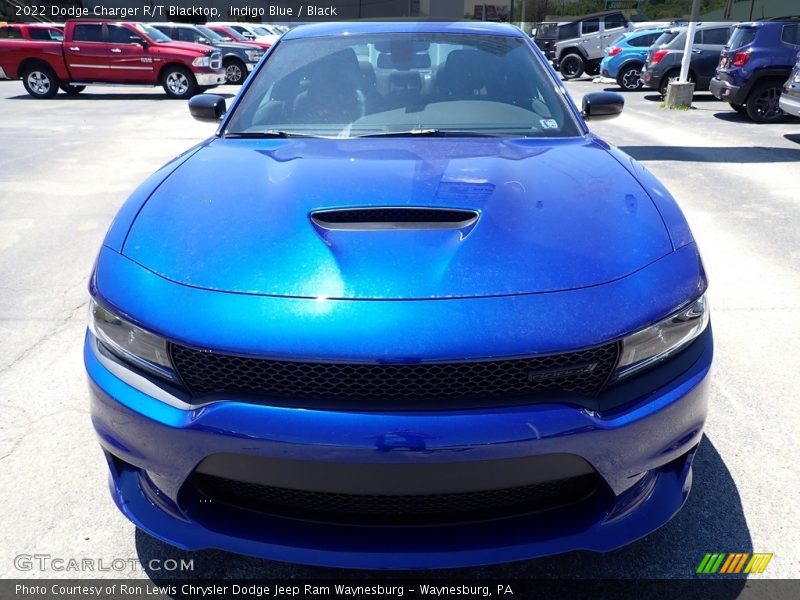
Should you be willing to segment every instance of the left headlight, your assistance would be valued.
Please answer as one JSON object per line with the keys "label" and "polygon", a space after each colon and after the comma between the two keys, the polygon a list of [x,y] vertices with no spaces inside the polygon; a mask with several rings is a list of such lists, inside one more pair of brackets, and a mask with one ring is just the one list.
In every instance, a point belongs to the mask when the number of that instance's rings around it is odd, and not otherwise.
{"label": "left headlight", "polygon": [[246,53],[249,60],[249,61],[254,62],[258,62],[264,54],[261,51],[257,50],[247,50]]}
{"label": "left headlight", "polygon": [[169,357],[166,340],[140,328],[101,306],[92,298],[89,305],[88,327],[102,345],[121,360],[150,373],[173,382],[178,382],[178,378],[173,369]]}
{"label": "left headlight", "polygon": [[192,64],[196,67],[210,67],[210,56],[201,56],[203,57],[198,57],[193,60]]}
{"label": "left headlight", "polygon": [[623,339],[620,359],[615,376],[616,380],[622,379],[668,358],[681,350],[698,337],[707,327],[709,320],[709,312],[705,294],[689,305],[668,317]]}

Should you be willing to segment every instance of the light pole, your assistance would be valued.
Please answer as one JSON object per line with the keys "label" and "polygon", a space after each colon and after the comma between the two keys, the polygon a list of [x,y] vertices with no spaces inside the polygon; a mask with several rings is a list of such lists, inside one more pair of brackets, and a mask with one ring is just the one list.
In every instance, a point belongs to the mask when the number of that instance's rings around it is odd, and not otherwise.
{"label": "light pole", "polygon": [[692,50],[696,29],[697,21],[699,17],[700,0],[693,0],[691,15],[686,35],[687,35],[681,65],[680,75],[678,81],[680,83],[687,83],[690,63],[692,54]]}

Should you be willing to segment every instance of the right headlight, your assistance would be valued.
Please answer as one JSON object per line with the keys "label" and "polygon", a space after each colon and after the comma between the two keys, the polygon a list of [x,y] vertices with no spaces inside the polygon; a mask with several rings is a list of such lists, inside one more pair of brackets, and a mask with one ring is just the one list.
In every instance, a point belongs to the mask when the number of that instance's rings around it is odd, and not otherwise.
{"label": "right headlight", "polygon": [[192,63],[195,67],[210,67],[210,56],[202,56],[194,59]]}
{"label": "right headlight", "polygon": [[249,50],[247,51],[246,52],[247,56],[250,62],[258,62],[264,54],[259,50]]}
{"label": "right headlight", "polygon": [[614,379],[619,380],[666,359],[683,349],[705,330],[709,321],[709,312],[705,294],[689,305],[668,317],[623,339],[621,353]]}
{"label": "right headlight", "polygon": [[164,379],[174,382],[178,382],[178,378],[172,367],[168,352],[166,340],[133,324],[97,303],[94,299],[90,299],[88,328],[96,337],[99,343],[119,359],[126,363]]}

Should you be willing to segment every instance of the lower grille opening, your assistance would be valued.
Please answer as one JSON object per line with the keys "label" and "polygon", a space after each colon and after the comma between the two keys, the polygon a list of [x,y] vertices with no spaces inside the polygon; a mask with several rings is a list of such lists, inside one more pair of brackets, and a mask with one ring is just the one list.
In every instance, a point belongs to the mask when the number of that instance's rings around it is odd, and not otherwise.
{"label": "lower grille opening", "polygon": [[369,495],[334,493],[299,490],[253,483],[194,472],[190,484],[200,498],[213,504],[223,504],[271,515],[326,522],[368,525],[421,525],[488,520],[553,509],[586,500],[600,489],[600,479],[595,473],[510,488],[443,494],[419,495]]}

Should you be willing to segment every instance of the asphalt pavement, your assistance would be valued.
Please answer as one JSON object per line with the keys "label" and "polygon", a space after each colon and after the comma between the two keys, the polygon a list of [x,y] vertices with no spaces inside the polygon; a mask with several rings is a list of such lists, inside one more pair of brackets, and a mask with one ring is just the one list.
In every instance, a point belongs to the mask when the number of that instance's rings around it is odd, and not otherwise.
{"label": "asphalt pavement", "polygon": [[[138,566],[155,558],[194,559],[193,577],[355,577],[362,572],[306,567],[208,551],[187,554],[137,531],[116,509],[108,493],[105,463],[91,426],[82,356],[88,276],[105,232],[120,205],[137,184],[173,156],[213,133],[214,126],[191,120],[185,102],[167,100],[161,90],[93,87],[75,99],[63,95],[44,101],[29,99],[20,82],[0,82],[0,416],[0,532],[0,577],[163,577],[167,574]],[[698,240],[711,282],[709,294],[716,345],[709,421],[695,464],[693,491],[684,510],[663,528],[619,551],[606,554],[582,552],[512,564],[430,574],[475,578],[550,577],[601,578],[690,577],[706,552],[769,552],[775,555],[762,577],[800,577],[798,444],[800,388],[800,194],[800,119],[772,125],[755,125],[706,93],[697,94],[692,111],[664,110],[656,93],[626,93],[626,109],[620,118],[591,125],[594,131],[650,168],[678,199]],[[16,557],[35,554],[66,558],[90,557],[110,564],[116,559],[128,560],[126,568],[79,573],[27,567]],[[585,79],[567,83],[577,102],[583,94],[616,86]],[[220,91],[233,97],[238,89],[224,86]]]}

